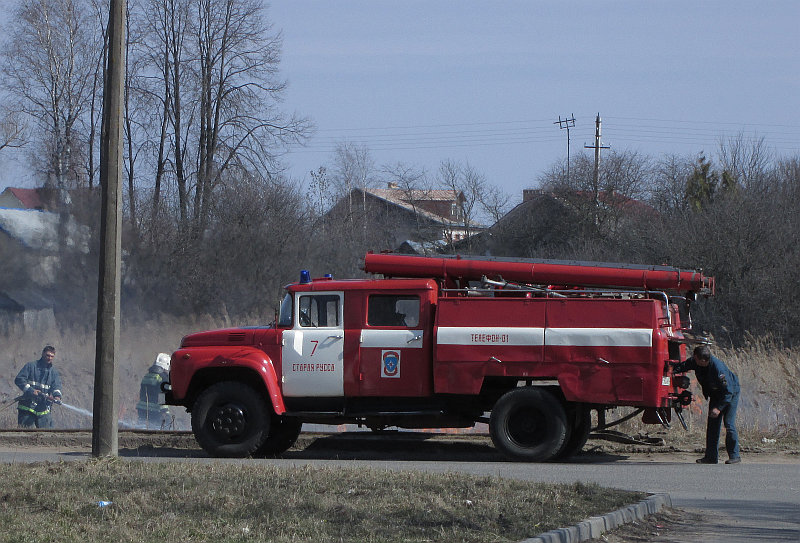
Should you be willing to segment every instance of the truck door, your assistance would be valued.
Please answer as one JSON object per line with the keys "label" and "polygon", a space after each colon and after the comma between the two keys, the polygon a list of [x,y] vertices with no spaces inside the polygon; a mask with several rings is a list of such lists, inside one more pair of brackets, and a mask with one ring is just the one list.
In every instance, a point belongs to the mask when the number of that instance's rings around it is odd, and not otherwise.
{"label": "truck door", "polygon": [[288,397],[343,397],[343,348],[344,340],[343,317],[343,292],[296,292],[294,302],[293,328],[283,332],[282,353],[282,368],[283,394]]}
{"label": "truck door", "polygon": [[359,348],[360,392],[361,396],[426,396],[432,393],[430,318],[429,304],[421,304],[423,297],[416,293],[370,294],[367,298],[367,321],[361,332]]}

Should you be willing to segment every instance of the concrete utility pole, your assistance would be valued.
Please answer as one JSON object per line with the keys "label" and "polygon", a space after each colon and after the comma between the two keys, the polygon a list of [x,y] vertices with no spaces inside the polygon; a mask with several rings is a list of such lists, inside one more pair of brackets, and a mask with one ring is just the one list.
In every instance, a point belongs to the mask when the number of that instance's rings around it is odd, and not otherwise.
{"label": "concrete utility pole", "polygon": [[569,184],[570,178],[570,137],[569,128],[575,126],[575,120],[574,114],[569,118],[561,119],[561,116],[559,116],[559,120],[552,124],[558,124],[560,129],[566,129],[567,133],[567,184]]}
{"label": "concrete utility pole", "polygon": [[596,119],[596,123],[595,146],[590,146],[584,145],[584,148],[590,148],[595,150],[595,156],[593,178],[593,187],[595,206],[595,224],[599,224],[598,208],[599,210],[599,173],[600,149],[607,149],[611,147],[601,145],[601,119],[598,112]]}
{"label": "concrete utility pole", "polygon": [[119,349],[121,241],[122,196],[121,192],[122,162],[123,91],[125,58],[126,0],[110,0],[108,28],[108,41],[109,47],[104,86],[100,157],[100,182],[102,190],[101,239],[99,274],[93,414],[92,456],[116,456],[118,452],[118,415],[115,368],[116,354]]}

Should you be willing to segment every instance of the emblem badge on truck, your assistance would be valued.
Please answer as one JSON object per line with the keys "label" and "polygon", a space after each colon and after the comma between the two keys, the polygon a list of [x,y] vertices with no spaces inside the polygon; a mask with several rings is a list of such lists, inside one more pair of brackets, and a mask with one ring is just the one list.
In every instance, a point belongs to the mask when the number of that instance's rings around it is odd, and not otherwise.
{"label": "emblem badge on truck", "polygon": [[400,378],[399,368],[400,370],[400,352],[393,350],[383,350],[381,357],[381,377],[390,378]]}

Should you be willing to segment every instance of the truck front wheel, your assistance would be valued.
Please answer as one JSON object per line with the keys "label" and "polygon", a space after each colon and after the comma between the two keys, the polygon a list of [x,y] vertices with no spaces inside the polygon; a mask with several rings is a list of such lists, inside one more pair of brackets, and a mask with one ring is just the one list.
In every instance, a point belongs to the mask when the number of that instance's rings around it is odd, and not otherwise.
{"label": "truck front wheel", "polygon": [[551,460],[562,450],[568,435],[568,427],[566,413],[561,401],[555,396],[543,388],[531,387],[513,389],[499,399],[491,412],[489,428],[492,440],[496,448],[513,459],[534,462],[542,462]]}
{"label": "truck front wheel", "polygon": [[200,394],[195,403],[192,412],[192,429],[198,442],[206,452],[215,457],[235,457],[240,458],[253,455],[262,445],[269,435],[270,427],[270,412],[263,396],[249,386],[240,382],[227,381],[214,384]]}
{"label": "truck front wheel", "polygon": [[302,426],[302,422],[295,418],[283,416],[273,415],[270,428],[269,436],[254,454],[254,456],[263,457],[274,456],[284,452],[293,446],[299,436]]}

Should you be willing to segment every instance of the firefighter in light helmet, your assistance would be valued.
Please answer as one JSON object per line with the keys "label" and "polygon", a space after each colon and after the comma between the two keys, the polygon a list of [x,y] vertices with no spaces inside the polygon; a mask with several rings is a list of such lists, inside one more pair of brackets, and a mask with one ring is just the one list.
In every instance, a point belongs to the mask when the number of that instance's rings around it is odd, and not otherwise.
{"label": "firefighter in light helmet", "polygon": [[145,428],[164,428],[167,424],[170,413],[168,406],[163,404],[163,394],[161,390],[161,383],[168,380],[170,364],[170,355],[166,353],[159,353],[147,373],[142,379],[140,387],[140,397],[137,406],[139,425]]}

